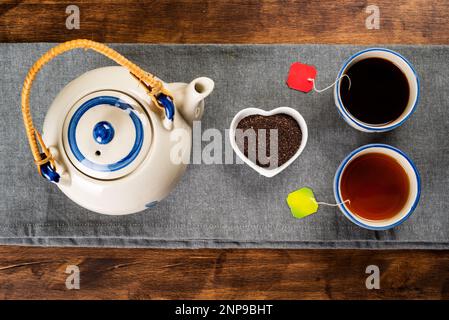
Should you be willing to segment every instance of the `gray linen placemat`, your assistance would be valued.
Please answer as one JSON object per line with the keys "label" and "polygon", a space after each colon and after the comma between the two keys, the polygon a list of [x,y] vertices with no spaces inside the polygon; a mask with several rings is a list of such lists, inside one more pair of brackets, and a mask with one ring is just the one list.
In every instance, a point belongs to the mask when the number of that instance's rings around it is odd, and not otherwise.
{"label": "gray linen placemat", "polygon": [[[334,105],[332,91],[304,94],[287,88],[285,81],[290,64],[296,60],[315,65],[318,69],[317,86],[323,87],[333,82],[340,66],[349,56],[362,48],[355,46],[304,45],[112,45],[117,50],[142,67],[168,82],[179,81],[187,82],[198,76],[207,76],[215,80],[216,89],[206,102],[206,109],[202,124],[203,130],[210,128],[227,129],[234,114],[246,106],[270,109],[280,106],[292,106],[303,115],[309,127],[309,141],[303,154],[285,171],[271,179],[260,176],[246,165],[190,165],[184,177],[171,195],[156,207],[134,215],[116,217],[97,214],[81,208],[62,194],[57,187],[38,176],[26,141],[20,110],[20,92],[25,75],[32,63],[52,44],[0,44],[0,85],[1,95],[0,120],[0,244],[27,245],[191,248],[203,247],[310,248],[423,248],[436,249],[449,248],[449,206],[446,195],[449,183],[449,46],[387,46],[406,56],[415,66],[421,81],[421,98],[417,111],[402,127],[386,134],[366,134],[352,129],[340,119]],[[321,201],[333,202],[332,180],[340,161],[356,147],[373,142],[383,142],[398,147],[410,155],[419,169],[422,177],[422,197],[418,208],[408,221],[393,230],[377,232],[362,229],[349,222],[336,208],[322,207],[318,213],[301,220],[292,217],[284,200],[288,193],[303,186],[311,186]],[[33,90],[31,104],[36,123],[40,128],[48,107],[59,90],[73,78],[91,69],[112,64],[109,60],[95,53],[75,51],[58,58],[43,69]]]}

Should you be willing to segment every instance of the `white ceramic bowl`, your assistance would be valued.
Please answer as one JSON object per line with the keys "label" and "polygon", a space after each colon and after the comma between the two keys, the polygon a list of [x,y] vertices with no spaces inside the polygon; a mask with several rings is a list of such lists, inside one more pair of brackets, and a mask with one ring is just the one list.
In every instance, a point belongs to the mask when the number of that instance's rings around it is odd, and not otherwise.
{"label": "white ceramic bowl", "polygon": [[[229,135],[231,145],[238,157],[249,166],[260,174],[266,177],[272,177],[278,174],[288,167],[291,163],[297,159],[304,149],[306,145],[308,137],[308,129],[305,120],[299,112],[289,107],[280,107],[270,111],[266,111],[258,108],[249,108],[243,109],[234,116],[230,126]],[[294,118],[298,123],[302,132],[302,140],[299,148],[292,158],[282,165],[276,168],[264,168],[259,166],[246,157],[240,149],[239,149],[235,140],[235,131],[238,124],[242,119],[248,116],[253,115],[271,116],[276,114],[286,114]]]}
{"label": "white ceramic bowl", "polygon": [[[337,203],[339,203],[339,208],[344,215],[352,222],[364,228],[372,230],[386,230],[397,226],[404,222],[412,213],[418,204],[421,190],[421,186],[419,173],[416,167],[410,158],[405,153],[398,149],[389,145],[383,144],[368,144],[358,148],[349,154],[342,162],[337,170],[334,180],[334,195]],[[409,195],[406,203],[402,210],[392,217],[384,220],[368,220],[357,215],[350,210],[343,201],[341,194],[341,178],[345,169],[347,168],[348,164],[356,158],[367,153],[380,153],[385,154],[393,158],[400,164],[407,174],[409,179],[410,187]]]}

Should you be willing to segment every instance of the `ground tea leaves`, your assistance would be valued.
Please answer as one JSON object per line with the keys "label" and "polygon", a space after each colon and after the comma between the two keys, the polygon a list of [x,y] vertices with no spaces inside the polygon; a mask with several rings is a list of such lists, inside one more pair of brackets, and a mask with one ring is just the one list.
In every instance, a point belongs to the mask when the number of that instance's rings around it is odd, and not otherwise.
{"label": "ground tea leaves", "polygon": [[[300,146],[302,139],[302,133],[298,123],[292,116],[285,114],[278,114],[270,116],[251,115],[244,118],[237,124],[237,131],[240,129],[243,135],[236,134],[236,142],[238,147],[243,153],[247,157],[261,167],[277,167],[281,166],[294,156]],[[277,132],[277,150],[270,145],[275,139],[270,135]],[[251,140],[246,133],[252,129],[256,138]]]}

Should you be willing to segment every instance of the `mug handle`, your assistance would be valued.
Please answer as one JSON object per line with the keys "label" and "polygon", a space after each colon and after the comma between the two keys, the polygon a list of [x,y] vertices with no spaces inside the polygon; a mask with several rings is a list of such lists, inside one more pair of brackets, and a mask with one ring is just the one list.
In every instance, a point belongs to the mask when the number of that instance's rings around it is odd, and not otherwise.
{"label": "mug handle", "polygon": [[91,49],[109,58],[129,70],[131,74],[139,80],[147,90],[150,97],[155,106],[159,108],[165,112],[165,116],[169,122],[173,121],[175,107],[174,109],[173,99],[171,95],[163,86],[162,82],[149,73],[139,67],[114,50],[103,44],[93,41],[85,39],[79,39],[62,43],[52,48],[39,58],[30,69],[24,81],[21,96],[22,115],[27,136],[32,154],[39,173],[48,180],[55,183],[59,182],[60,177],[56,170],[56,164],[52,154],[44,142],[40,134],[34,126],[30,110],[29,99],[32,84],[37,74],[43,66],[62,53],[78,48]]}

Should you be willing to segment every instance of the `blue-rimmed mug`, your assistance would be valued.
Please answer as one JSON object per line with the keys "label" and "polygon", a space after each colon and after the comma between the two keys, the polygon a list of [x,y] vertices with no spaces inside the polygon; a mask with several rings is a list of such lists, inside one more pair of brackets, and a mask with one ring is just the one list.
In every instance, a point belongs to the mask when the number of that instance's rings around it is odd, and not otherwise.
{"label": "blue-rimmed mug", "polygon": [[404,123],[409,118],[416,108],[419,97],[419,79],[412,65],[408,60],[398,53],[389,49],[379,48],[368,48],[370,49],[363,50],[350,57],[344,64],[338,74],[337,79],[340,79],[347,71],[352,66],[362,60],[370,58],[381,58],[389,61],[398,67],[404,73],[409,85],[409,99],[406,107],[401,115],[396,119],[388,123],[379,125],[371,124],[363,122],[356,118],[347,110],[342,101],[340,94],[340,81],[337,82],[334,88],[334,99],[339,113],[347,123],[357,130],[368,132],[382,132],[389,131],[398,127]]}
{"label": "blue-rimmed mug", "polygon": [[[385,144],[369,144],[358,148],[349,154],[342,162],[337,170],[334,180],[334,195],[341,211],[350,221],[364,228],[372,230],[386,230],[397,226],[404,222],[412,213],[418,205],[421,189],[420,176],[416,167],[408,155],[396,148]],[[344,172],[348,165],[355,159],[361,156],[370,153],[380,153],[391,157],[397,161],[405,171],[409,180],[409,194],[406,202],[402,209],[396,213],[393,217],[382,220],[370,220],[360,216],[350,210],[344,201],[341,194],[341,179]]]}

